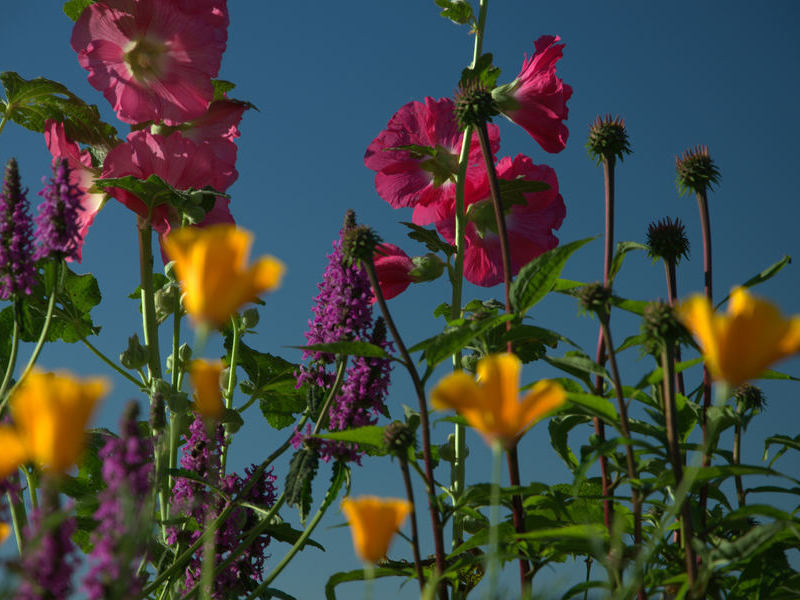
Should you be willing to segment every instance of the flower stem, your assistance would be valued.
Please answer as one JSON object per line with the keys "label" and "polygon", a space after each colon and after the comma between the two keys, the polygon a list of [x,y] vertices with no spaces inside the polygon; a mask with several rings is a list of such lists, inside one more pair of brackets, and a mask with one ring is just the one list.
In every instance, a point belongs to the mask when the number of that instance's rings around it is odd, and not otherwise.
{"label": "flower stem", "polygon": [[312,436],[318,434],[324,423],[333,400],[340,388],[343,379],[348,357],[338,358],[337,370],[333,384],[324,401],[312,431]]}
{"label": "flower stem", "polygon": [[81,342],[94,354],[107,365],[133,384],[138,388],[142,388],[142,382],[138,380],[122,368],[96,347],[88,341],[85,337],[81,337]]}
{"label": "flower stem", "polygon": [[[435,483],[432,464],[429,418],[425,393],[421,380],[412,360],[389,311],[380,287],[373,261],[369,259],[362,262],[369,279],[377,303],[413,383],[418,398],[423,448],[423,459],[425,467],[425,481],[435,549],[435,559],[438,575],[443,574],[445,569],[445,558],[442,529],[439,516],[438,502],[435,495]],[[439,585],[439,600],[448,600],[447,589],[444,585]]]}
{"label": "flower stem", "polygon": [[[23,542],[22,533],[27,521],[25,506],[21,493],[14,493],[9,490],[6,495],[8,503],[10,507],[10,512],[17,546],[19,554],[22,554]],[[19,489],[19,475],[18,471],[7,478],[11,483],[11,485]]]}
{"label": "flower stem", "polygon": [[[228,379],[223,396],[226,409],[231,409],[233,405],[233,400],[236,383],[236,371],[238,363],[241,333],[236,315],[232,315],[231,320],[232,338],[230,356],[230,363],[228,366]],[[229,426],[226,423],[225,428],[226,433],[225,440],[221,453],[221,467],[222,473],[225,473],[228,449],[230,444]]]}
{"label": "flower stem", "polygon": [[[491,195],[495,214],[497,230],[500,243],[503,267],[505,294],[505,309],[507,314],[512,314],[510,299],[510,288],[512,279],[511,260],[506,224],[497,176],[489,142],[488,130],[485,122],[477,126],[477,131],[488,176]],[[512,353],[512,344],[510,339],[507,343],[507,352]],[[506,321],[506,331],[511,331],[511,322]]]}
{"label": "flower stem", "polygon": [[148,352],[148,365],[150,382],[154,378],[161,378],[161,370],[154,296],[153,281],[152,226],[148,223],[143,227],[138,228],[139,238],[140,264],[141,296],[144,342]]}
{"label": "flower stem", "polygon": [[[711,306],[713,306],[712,247],[711,240],[710,217],[706,189],[702,188],[697,193],[697,199],[702,231],[704,267],[704,292]],[[709,438],[708,440],[707,412],[711,404],[711,380],[710,373],[706,365],[704,365],[703,378],[703,391],[702,426],[704,447],[708,449]],[[700,502],[701,521],[705,526],[706,518],[706,510],[708,494],[708,483],[704,483],[701,489]],[[703,453],[703,467],[710,465],[710,454]]]}
{"label": "flower stem", "polygon": [[365,584],[365,600],[372,600],[374,596],[375,564],[368,562],[364,564]]}
{"label": "flower stem", "polygon": [[11,346],[8,363],[6,369],[0,388],[0,398],[4,398],[5,392],[11,380],[16,363],[19,346],[19,312],[18,301],[15,299],[13,306],[13,325]]}
{"label": "flower stem", "polygon": [[492,446],[492,477],[490,503],[490,528],[489,532],[487,566],[488,590],[487,598],[492,599],[496,598],[498,583],[500,562],[498,552],[500,493],[500,481],[502,469],[502,459],[503,449],[499,441],[493,441]]}
{"label": "flower stem", "polygon": [[[668,302],[673,307],[677,307],[677,288],[676,265],[675,260],[664,260],[667,284]],[[685,389],[683,373],[679,371],[676,375],[677,392],[685,396]],[[674,351],[674,358],[676,362],[681,362],[681,352],[680,345],[676,344]]]}
{"label": "flower stem", "polygon": [[[627,405],[623,396],[622,385],[610,332],[608,316],[601,316],[601,330],[604,345],[607,350],[612,379],[617,399],[620,418],[620,429],[625,438],[626,460],[629,482],[632,492],[632,496],[634,527],[634,542],[636,550],[640,547],[642,540],[641,507],[641,492],[638,486],[638,477],[627,411]],[[647,596],[643,586],[639,585],[636,596],[641,600],[646,600]]]}
{"label": "flower stem", "polygon": [[[521,494],[515,494],[512,498],[512,517],[516,533],[526,533],[525,514]],[[507,450],[507,461],[509,472],[509,479],[510,485],[518,487],[521,485],[517,447],[515,443],[513,447]],[[523,598],[527,598],[530,594],[529,563],[526,559],[520,557],[519,562],[521,591]]]}
{"label": "flower stem", "polygon": [[417,577],[419,582],[420,590],[424,592],[425,582],[421,561],[419,546],[419,540],[416,515],[416,510],[408,463],[406,456],[400,456],[399,460],[407,497],[411,507],[409,516],[411,525],[412,539],[412,549]]}
{"label": "flower stem", "polygon": [[[680,450],[674,389],[675,373],[675,358],[673,348],[667,343],[662,352],[663,396],[666,431],[670,460],[672,464],[676,487],[680,486],[683,480],[683,457]],[[690,589],[694,589],[697,576],[697,566],[695,554],[692,546],[693,532],[690,507],[688,501],[681,506],[682,541],[684,546],[686,570]]]}

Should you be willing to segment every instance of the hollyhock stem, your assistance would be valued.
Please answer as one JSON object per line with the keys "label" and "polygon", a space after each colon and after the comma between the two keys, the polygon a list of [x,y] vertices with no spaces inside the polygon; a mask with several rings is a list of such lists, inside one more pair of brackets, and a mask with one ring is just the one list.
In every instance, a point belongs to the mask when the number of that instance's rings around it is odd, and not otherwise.
{"label": "hollyhock stem", "polygon": [[161,370],[153,286],[153,279],[152,228],[148,221],[144,226],[138,227],[139,239],[140,264],[141,296],[144,344],[148,351],[148,360],[149,380],[156,378],[161,378]]}
{"label": "hollyhock stem", "polygon": [[[604,176],[605,224],[603,278],[604,287],[610,288],[610,273],[613,256],[614,240],[615,188],[615,158],[612,154],[610,159],[605,155],[602,160]],[[610,534],[613,528],[613,501],[608,468],[608,456],[601,455],[599,459],[601,474],[601,486],[603,497],[604,523]],[[602,331],[599,332],[596,357],[596,362],[600,365],[605,365],[606,357]],[[593,422],[595,433],[600,443],[605,442],[605,425],[599,417],[594,417]],[[598,375],[595,381],[595,385],[598,395],[603,395],[604,381],[602,377]]]}
{"label": "hollyhock stem", "polygon": [[[627,406],[623,394],[621,381],[610,332],[608,316],[599,315],[601,322],[601,330],[604,345],[608,352],[608,359],[617,400],[620,419],[620,428],[625,439],[626,459],[629,482],[631,486],[634,524],[634,543],[636,548],[640,547],[642,541],[641,520],[641,494],[636,481],[638,477],[627,411]],[[637,597],[641,600],[646,600],[647,597],[644,588],[640,585],[637,592]]]}
{"label": "hollyhock stem", "polygon": [[400,455],[399,460],[407,497],[411,507],[409,516],[410,520],[412,536],[412,549],[417,577],[421,591],[424,591],[425,582],[419,547],[419,539],[417,526],[416,511],[413,492],[407,458],[403,455]]}
{"label": "hollyhock stem", "polygon": [[[706,188],[697,191],[697,198],[702,231],[704,267],[704,292],[712,307],[713,305],[712,270],[712,253],[710,219]],[[707,412],[711,404],[711,379],[708,367],[704,364],[703,377],[703,395],[702,426],[704,447],[708,447]],[[701,490],[700,505],[702,521],[705,525],[708,490],[708,484],[704,483]],[[708,466],[710,462],[710,454],[704,453],[702,466]]]}
{"label": "hollyhock stem", "polygon": [[180,309],[180,302],[178,299],[176,309],[173,315],[173,325],[172,348],[173,366],[171,376],[171,384],[173,391],[177,392],[179,389],[179,374],[183,367],[179,360],[181,323],[182,317]]}
{"label": "hollyhock stem", "polygon": [[[526,529],[525,520],[525,513],[522,502],[522,498],[519,494],[515,494],[512,498],[512,517],[516,533],[525,533]],[[507,451],[507,460],[509,472],[509,479],[510,485],[518,487],[521,485],[517,447],[516,444]],[[522,597],[526,598],[530,594],[529,565],[528,561],[521,558],[519,562],[520,576],[520,580],[522,592]]]}
{"label": "hollyhock stem", "polygon": [[[680,486],[683,480],[683,458],[680,450],[674,389],[675,373],[675,358],[673,348],[667,343],[662,352],[662,362],[665,422],[669,454],[673,469],[676,487]],[[684,548],[686,569],[690,589],[694,589],[697,576],[697,566],[695,554],[692,547],[693,531],[689,502],[684,502],[681,509],[682,539]]]}
{"label": "hollyhock stem", "polygon": [[[481,149],[488,175],[490,189],[496,220],[498,235],[500,242],[503,267],[505,290],[505,309],[508,314],[512,313],[510,298],[510,287],[512,279],[511,260],[504,214],[497,176],[491,152],[487,127],[485,123],[481,123],[477,128]],[[510,339],[507,343],[507,352],[512,353],[512,344]],[[506,321],[506,330],[510,331],[512,322]]]}
{"label": "hollyhock stem", "polygon": [[[231,318],[232,340],[231,344],[230,359],[227,384],[223,396],[226,409],[232,409],[236,382],[236,371],[238,363],[241,334],[236,315],[234,314]],[[224,474],[227,462],[227,454],[230,443],[229,426],[225,423],[225,432],[226,430],[225,442],[221,450],[221,469]]]}
{"label": "hollyhock stem", "polygon": [[[368,276],[375,298],[405,366],[411,377],[418,398],[423,447],[423,459],[425,467],[425,481],[434,540],[437,575],[444,573],[445,567],[445,558],[442,529],[439,517],[439,511],[435,493],[433,470],[432,464],[429,419],[425,391],[416,369],[389,311],[382,293],[372,259],[360,261]],[[439,600],[447,600],[448,596],[447,589],[444,585],[439,585]]]}

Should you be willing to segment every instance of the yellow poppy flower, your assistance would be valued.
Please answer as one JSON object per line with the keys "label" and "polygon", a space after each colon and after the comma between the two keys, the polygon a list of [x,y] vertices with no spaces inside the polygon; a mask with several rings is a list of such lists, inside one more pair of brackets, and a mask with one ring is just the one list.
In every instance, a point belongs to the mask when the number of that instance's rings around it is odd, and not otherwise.
{"label": "yellow poppy flower", "polygon": [[80,380],[67,373],[49,373],[33,371],[23,380],[10,401],[10,408],[19,441],[25,453],[25,460],[30,459],[46,469],[62,473],[78,461],[85,448],[85,429],[97,402],[108,391],[109,385],[106,380],[98,378]]}
{"label": "yellow poppy flower", "polygon": [[800,351],[800,315],[787,319],[782,316],[778,307],[768,301],[752,296],[744,287],[736,287],[731,292],[727,314],[716,314],[707,298],[699,295],[693,296],[679,306],[678,312],[681,320],[693,334],[701,347],[709,370],[714,378],[724,380],[734,387],[760,375],[766,368],[776,361]]}
{"label": "yellow poppy flower", "polygon": [[9,536],[11,532],[11,529],[8,523],[1,522],[0,525],[0,545],[2,545]]}
{"label": "yellow poppy flower", "polygon": [[187,227],[174,231],[163,240],[164,249],[169,258],[175,262],[175,268],[185,294],[185,306],[188,313],[197,320],[221,327],[241,305],[254,300],[263,292],[278,288],[284,269],[283,263],[272,257],[264,256],[248,267],[247,262],[253,237],[251,233],[228,224],[220,224],[204,228]]}
{"label": "yellow poppy flower", "polygon": [[512,448],[527,429],[565,402],[566,396],[562,386],[556,382],[545,380],[540,381],[519,400],[520,360],[513,354],[504,353],[485,357],[478,362],[477,369],[478,383],[468,373],[456,372],[444,377],[432,391],[432,406],[437,409],[454,409],[465,418],[470,425],[479,431],[490,445],[498,439],[506,450]]}
{"label": "yellow poppy flower", "polygon": [[395,533],[404,522],[411,510],[411,504],[404,499],[386,498],[381,498],[374,496],[362,496],[358,498],[346,498],[342,501],[341,508],[350,526],[356,554],[365,562],[376,563],[386,555],[390,543]]}
{"label": "yellow poppy flower", "polygon": [[0,428],[0,448],[2,448],[2,452],[0,452],[0,482],[12,474],[18,467],[28,460],[28,454],[21,439],[19,434],[15,428],[3,424]]}
{"label": "yellow poppy flower", "polygon": [[219,381],[223,366],[220,361],[199,360],[191,362],[190,375],[195,392],[195,410],[205,417],[213,419],[217,419],[223,415],[224,405]]}

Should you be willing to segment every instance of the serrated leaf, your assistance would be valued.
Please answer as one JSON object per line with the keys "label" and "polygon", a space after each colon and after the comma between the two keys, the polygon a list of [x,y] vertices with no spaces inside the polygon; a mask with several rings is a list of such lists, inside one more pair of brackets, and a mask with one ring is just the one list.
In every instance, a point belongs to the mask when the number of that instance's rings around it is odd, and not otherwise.
{"label": "serrated leaf", "polygon": [[412,347],[409,352],[423,351],[423,355],[428,365],[428,369],[431,370],[442,361],[466,347],[470,342],[490,329],[513,319],[513,315],[504,314],[477,320],[469,320],[458,326],[423,341]]}
{"label": "serrated leaf", "polygon": [[312,500],[312,483],[319,465],[319,452],[313,448],[303,447],[296,451],[291,460],[285,482],[286,505],[291,506],[297,506],[301,522],[305,521],[310,511]]}
{"label": "serrated leaf", "polygon": [[345,341],[341,342],[336,342],[320,344],[314,344],[306,346],[294,346],[294,348],[310,351],[339,355],[346,355],[373,358],[391,359],[392,357],[381,347],[371,343],[362,341]]}
{"label": "serrated leaf", "polygon": [[606,423],[616,424],[619,418],[616,410],[612,403],[605,398],[591,394],[567,392],[567,400],[578,407],[583,408],[589,416],[602,418]]}
{"label": "serrated leaf", "polygon": [[522,317],[552,289],[558,278],[568,258],[579,248],[597,237],[592,237],[566,244],[548,251],[533,260],[523,267],[511,285],[510,295],[511,303],[516,314]]}
{"label": "serrated leaf", "polygon": [[[257,398],[263,415],[272,427],[279,429],[292,425],[295,421],[295,415],[305,410],[307,405],[305,388],[296,389],[297,383],[294,374],[299,367],[277,356],[256,351],[240,341],[239,345],[238,364],[246,373],[248,380],[240,384],[242,392]],[[226,335],[224,345],[230,359],[232,336]]]}
{"label": "serrated leaf", "polygon": [[77,21],[85,8],[92,4],[95,0],[67,0],[63,6],[63,10],[66,16],[73,21]]}
{"label": "serrated leaf", "polygon": [[236,87],[236,84],[225,80],[217,79],[212,81],[214,91],[214,95],[213,100],[220,100],[227,99],[226,94],[231,91]]}
{"label": "serrated leaf", "polygon": [[94,183],[95,187],[104,190],[111,188],[119,188],[134,194],[147,206],[152,208],[166,203],[175,206],[187,203],[190,192],[178,190],[156,175],[151,175],[145,180],[130,175],[125,177],[97,179]]}
{"label": "serrated leaf", "polygon": [[[259,529],[262,529],[264,533],[269,535],[276,540],[291,544],[295,544],[303,532],[295,529],[285,522],[266,525],[259,525]],[[318,542],[308,537],[300,547],[300,550],[306,546],[313,546],[325,552],[325,548]]]}
{"label": "serrated leaf", "polygon": [[[741,284],[741,287],[749,288],[764,282],[770,279],[783,269],[786,265],[791,263],[791,255],[784,255],[780,260],[774,263],[762,271]],[[728,301],[730,295],[728,294],[717,304],[716,308],[717,310]]]}
{"label": "serrated leaf", "polygon": [[457,24],[465,24],[474,19],[472,8],[470,4],[464,0],[435,0],[436,4],[443,9],[439,15],[446,18]]}
{"label": "serrated leaf", "polygon": [[90,145],[111,148],[118,142],[115,128],[101,120],[99,111],[95,105],[89,105],[73,93],[63,84],[43,78],[27,80],[11,70],[0,73],[0,82],[3,86],[6,99],[0,101],[0,114],[30,130],[38,132],[44,132],[46,120],[51,120],[64,123],[66,135],[73,141]]}
{"label": "serrated leaf", "polygon": [[551,445],[573,473],[578,466],[579,462],[577,458],[569,447],[568,442],[568,435],[571,430],[578,425],[583,424],[588,422],[588,417],[581,415],[555,415],[548,423]]}
{"label": "serrated leaf", "polygon": [[550,364],[580,379],[586,384],[588,388],[592,388],[592,376],[599,375],[609,380],[608,372],[600,365],[582,353],[567,353],[564,357],[559,357],[545,356],[544,359]]}
{"label": "serrated leaf", "polygon": [[432,252],[443,252],[448,256],[456,254],[456,247],[443,241],[435,230],[425,228],[410,222],[401,222],[401,224],[412,230],[407,234],[409,238],[424,244],[427,249]]}
{"label": "serrated leaf", "polygon": [[649,247],[640,243],[632,241],[622,241],[617,243],[615,252],[610,267],[609,280],[611,284],[619,271],[626,255],[633,250],[641,250],[648,251]]}

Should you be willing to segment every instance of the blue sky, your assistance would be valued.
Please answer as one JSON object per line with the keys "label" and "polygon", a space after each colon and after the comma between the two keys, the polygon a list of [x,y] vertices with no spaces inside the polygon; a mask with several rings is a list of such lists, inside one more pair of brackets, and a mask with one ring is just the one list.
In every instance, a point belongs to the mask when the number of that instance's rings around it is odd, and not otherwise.
{"label": "blue sky", "polygon": [[[679,270],[679,295],[702,290],[702,250],[695,198],[679,198],[674,183],[674,156],[692,145],[707,144],[722,174],[721,185],[710,197],[716,297],[787,254],[800,258],[796,172],[800,123],[797,118],[800,7],[792,0],[775,1],[758,6],[742,1],[696,3],[692,0],[547,3],[516,0],[491,3],[484,47],[503,71],[500,82],[512,80],[539,34],[559,34],[567,46],[557,71],[574,88],[569,117],[570,139],[563,153],[547,156],[523,130],[500,118],[502,156],[524,153],[555,168],[568,212],[558,238],[566,242],[602,233],[602,174],[583,149],[589,124],[597,114],[619,114],[626,118],[633,152],[617,170],[617,239],[643,242],[649,222],[668,216],[682,218],[691,242],[691,257]],[[289,266],[282,289],[266,299],[258,335],[246,343],[297,361],[300,353],[286,347],[301,345],[316,286],[346,208],[411,255],[425,252],[408,239],[399,221],[410,220],[410,210],[394,210],[374,193],[373,174],[363,166],[363,152],[396,110],[409,101],[452,96],[461,70],[471,58],[472,40],[465,29],[441,18],[432,0],[397,3],[368,1],[295,3],[230,1],[229,42],[219,77],[237,83],[233,96],[253,102],[260,110],[247,112],[241,126],[237,182],[229,190],[236,220],[256,233],[255,254],[272,253]],[[0,29],[0,70],[13,70],[28,78],[42,76],[62,82],[87,101],[98,104],[107,121],[117,123],[101,94],[90,87],[69,45],[71,25],[57,0],[5,4]],[[113,357],[124,349],[127,337],[141,327],[136,305],[125,297],[137,286],[138,266],[134,215],[112,199],[97,218],[87,240],[80,272],[95,273],[105,300],[93,315],[104,328],[96,344]],[[299,598],[318,598],[330,572],[358,568],[346,530],[325,528],[343,522],[333,510],[315,537],[329,548],[324,555],[309,549],[274,584]],[[411,344],[442,328],[432,317],[433,308],[450,297],[445,280],[413,287],[389,304],[406,338]],[[800,412],[793,383],[769,383],[767,413],[752,424],[745,442],[745,461],[758,462],[767,434],[793,434]],[[32,203],[51,162],[42,136],[10,124],[0,136],[0,162],[16,156]],[[532,323],[555,329],[582,343],[593,354],[597,323],[579,315],[572,299],[548,298],[531,313]],[[568,473],[550,448],[544,425],[529,432],[520,448],[524,480],[567,481]],[[641,300],[665,296],[662,268],[640,253],[629,256],[617,281],[617,294]],[[286,435],[268,430],[256,409],[249,410],[245,428],[231,450],[234,468],[260,461]],[[353,492],[401,495],[399,470],[382,460],[368,460],[353,472]],[[103,372],[103,365],[82,347],[52,346],[43,353],[41,363],[48,368],[69,368],[85,374]],[[786,313],[800,313],[800,281],[795,264],[756,291],[778,303]],[[599,239],[575,254],[563,276],[588,282],[601,278],[602,245]],[[115,426],[123,402],[137,393],[121,380],[100,414],[99,423]],[[471,480],[488,480],[488,454],[479,438],[472,439]],[[393,415],[401,416],[401,404],[414,404],[405,374],[398,371],[389,405]],[[618,342],[638,330],[638,320],[616,317],[614,336]],[[502,297],[502,286],[487,290],[468,286],[464,299]],[[628,372],[637,375],[650,366],[633,355],[623,357]],[[525,371],[526,382],[557,373],[538,364]],[[800,376],[800,360],[780,364],[779,369]],[[415,598],[414,585],[407,585],[398,597]],[[440,424],[435,435],[443,442],[450,426]],[[342,587],[342,597],[357,597],[361,590]],[[558,590],[559,571],[545,578]],[[285,548],[273,545],[273,565]],[[279,482],[285,474],[285,462],[278,466]],[[394,581],[376,591],[397,589]]]}

